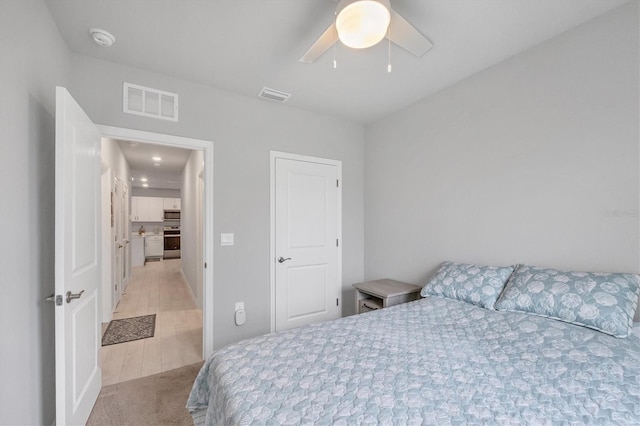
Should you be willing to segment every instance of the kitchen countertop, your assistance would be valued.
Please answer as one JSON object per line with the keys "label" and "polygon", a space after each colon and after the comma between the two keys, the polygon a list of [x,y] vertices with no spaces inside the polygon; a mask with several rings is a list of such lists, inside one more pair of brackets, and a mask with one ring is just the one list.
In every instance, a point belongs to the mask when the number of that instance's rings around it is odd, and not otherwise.
{"label": "kitchen countertop", "polygon": [[158,233],[146,232],[142,234],[140,234],[137,232],[133,233],[132,234],[132,238],[143,238],[147,236],[163,236],[163,233]]}

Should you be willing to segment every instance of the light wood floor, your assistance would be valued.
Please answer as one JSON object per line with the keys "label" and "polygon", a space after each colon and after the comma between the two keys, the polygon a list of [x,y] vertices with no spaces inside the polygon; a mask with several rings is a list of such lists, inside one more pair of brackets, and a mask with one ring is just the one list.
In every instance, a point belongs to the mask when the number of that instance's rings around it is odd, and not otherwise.
{"label": "light wood floor", "polygon": [[151,375],[195,363],[202,360],[202,311],[196,308],[189,289],[180,272],[180,258],[156,262],[149,262],[143,267],[133,267],[130,281],[112,318],[117,319],[156,313],[156,325],[154,337],[130,342],[101,347],[102,382],[103,386]]}

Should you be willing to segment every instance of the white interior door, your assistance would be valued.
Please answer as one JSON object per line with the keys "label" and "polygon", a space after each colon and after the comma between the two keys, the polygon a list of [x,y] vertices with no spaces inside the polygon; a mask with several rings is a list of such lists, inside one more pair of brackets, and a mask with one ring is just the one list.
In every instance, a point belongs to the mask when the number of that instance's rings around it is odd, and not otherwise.
{"label": "white interior door", "polygon": [[126,211],[126,205],[127,187],[123,180],[120,180],[120,190],[118,196],[119,200],[118,211],[118,246],[119,252],[118,256],[119,262],[119,283],[118,288],[121,296],[122,295],[126,281],[127,270],[126,257],[126,248],[128,239],[126,233],[127,228],[125,219]]}
{"label": "white interior door", "polygon": [[275,158],[275,237],[275,331],[297,327],[320,321],[335,319],[340,316],[341,275],[340,270],[340,190],[338,182],[340,164],[325,164],[313,161],[283,158]]}
{"label": "white interior door", "polygon": [[101,388],[101,374],[98,362],[98,353],[100,342],[100,316],[99,294],[101,275],[101,249],[100,136],[98,130],[64,87],[56,87],[55,220],[55,287],[56,299],[55,320],[56,406],[56,425],[85,424]]}
{"label": "white interior door", "polygon": [[113,276],[114,280],[113,287],[113,304],[112,308],[114,311],[120,300],[122,292],[123,264],[123,258],[124,246],[122,236],[123,231],[122,230],[123,225],[122,220],[122,182],[121,178],[115,177],[114,202],[114,234],[112,238],[114,258],[113,263]]}
{"label": "white interior door", "polygon": [[123,238],[124,242],[123,259],[123,266],[124,270],[123,275],[123,281],[121,290],[124,292],[128,284],[131,271],[131,238],[130,215],[130,204],[129,197],[128,186],[125,182],[123,185],[122,205],[123,221]]}

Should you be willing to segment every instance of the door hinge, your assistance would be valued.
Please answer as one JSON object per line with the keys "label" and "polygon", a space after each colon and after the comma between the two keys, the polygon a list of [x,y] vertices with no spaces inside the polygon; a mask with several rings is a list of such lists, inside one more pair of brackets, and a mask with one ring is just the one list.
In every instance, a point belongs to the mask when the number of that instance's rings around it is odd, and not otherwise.
{"label": "door hinge", "polygon": [[336,239],[336,247],[339,247],[339,239]]}
{"label": "door hinge", "polygon": [[336,298],[336,306],[339,306],[339,298]]}
{"label": "door hinge", "polygon": [[339,187],[339,179],[337,179],[336,182],[336,187]]}
{"label": "door hinge", "polygon": [[207,268],[207,264],[205,261],[204,266],[205,270]]}

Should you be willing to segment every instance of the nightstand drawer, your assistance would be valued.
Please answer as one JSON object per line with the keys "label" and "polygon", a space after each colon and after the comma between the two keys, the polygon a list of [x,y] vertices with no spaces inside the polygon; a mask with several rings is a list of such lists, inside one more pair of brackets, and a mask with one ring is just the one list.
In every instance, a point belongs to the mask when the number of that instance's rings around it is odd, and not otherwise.
{"label": "nightstand drawer", "polygon": [[367,298],[365,299],[361,299],[359,302],[359,306],[358,313],[362,313],[380,309],[382,308],[382,304],[381,304],[379,299],[377,300],[371,298]]}

